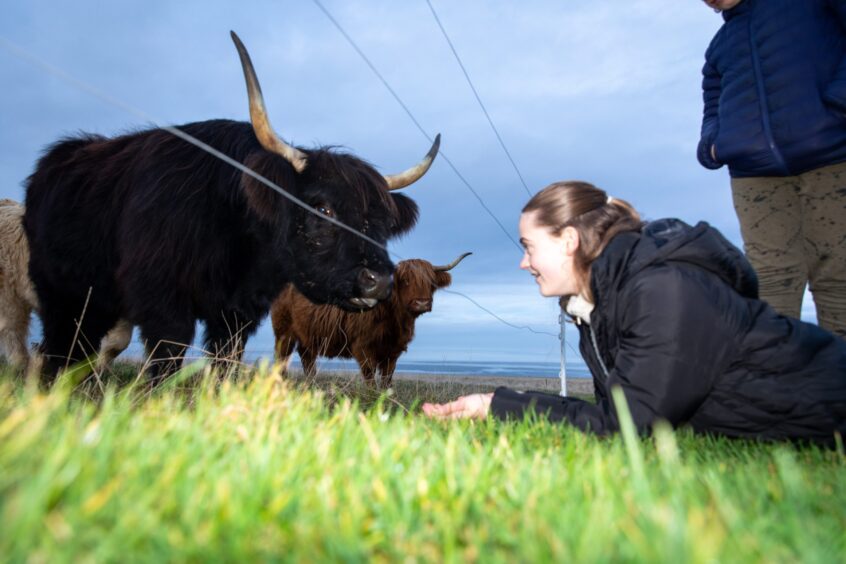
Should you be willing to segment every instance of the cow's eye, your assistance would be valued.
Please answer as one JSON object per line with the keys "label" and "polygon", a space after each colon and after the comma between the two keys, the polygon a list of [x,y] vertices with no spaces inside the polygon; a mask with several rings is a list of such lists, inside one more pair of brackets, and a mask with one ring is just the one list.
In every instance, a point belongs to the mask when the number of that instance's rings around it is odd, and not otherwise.
{"label": "cow's eye", "polygon": [[330,207],[323,205],[318,205],[316,208],[318,212],[328,217],[335,217],[335,213],[334,212]]}

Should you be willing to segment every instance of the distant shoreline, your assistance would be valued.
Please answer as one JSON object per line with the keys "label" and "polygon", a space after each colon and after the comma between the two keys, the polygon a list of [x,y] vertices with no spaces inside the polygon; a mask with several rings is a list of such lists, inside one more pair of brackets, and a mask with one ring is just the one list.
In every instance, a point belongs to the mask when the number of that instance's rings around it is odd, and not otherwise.
{"label": "distant shoreline", "polygon": [[[396,373],[425,376],[466,376],[476,378],[520,378],[536,380],[549,379],[558,380],[560,365],[551,363],[502,361],[401,361],[396,366]],[[359,370],[357,364],[352,359],[321,359],[317,365],[318,370],[334,372],[350,372]],[[569,379],[591,379],[590,373],[586,366],[578,364],[568,364],[567,371]],[[295,359],[290,366],[293,370],[302,370],[301,364]]]}
{"label": "distant shoreline", "polygon": [[[461,389],[468,393],[492,391],[501,386],[523,391],[531,390],[557,394],[560,390],[560,378],[515,376],[470,375],[446,373],[438,374],[424,374],[409,372],[399,372],[394,375],[394,381],[412,384],[416,382],[430,386],[441,384]],[[568,395],[592,396],[594,392],[592,379],[582,378],[572,378],[567,380]],[[343,370],[324,370],[317,373],[361,382],[361,376],[357,371]],[[293,373],[296,379],[302,376],[298,370]]]}
{"label": "distant shoreline", "polygon": [[[492,391],[501,386],[523,391],[532,390],[558,394],[560,390],[560,377],[539,376],[534,374],[495,374],[440,372],[434,370],[423,372],[399,368],[393,377],[396,382],[420,383],[429,386],[441,384],[459,389],[466,393]],[[571,376],[567,379],[568,395],[592,396],[594,392],[592,378],[577,370],[570,370]],[[345,367],[330,366],[318,364],[318,375],[336,377],[353,382],[362,382],[362,378],[358,370]],[[291,368],[291,374],[294,379],[302,378],[301,366],[294,364]],[[120,358],[125,361],[143,363],[140,358]],[[203,357],[185,359],[189,362],[202,359]]]}
{"label": "distant shoreline", "polygon": [[[439,376],[444,375],[469,376],[487,378],[511,377],[533,379],[556,379],[560,369],[560,363],[517,360],[412,360],[400,358],[396,368],[396,373]],[[352,359],[328,358],[320,357],[317,362],[317,369],[322,372],[349,372],[359,370],[356,361]],[[587,366],[580,362],[568,362],[566,368],[569,379],[592,379]],[[248,351],[242,361],[247,364],[259,364],[272,361],[273,357],[272,351],[259,354],[254,351]],[[118,359],[143,363],[146,356],[142,350],[130,347]],[[201,351],[191,349],[185,359],[189,362],[205,358]],[[289,365],[292,370],[303,370],[299,358],[296,354]]]}
{"label": "distant shoreline", "polygon": [[[477,386],[481,388],[486,387],[492,391],[498,387],[503,386],[522,391],[531,390],[542,391],[552,393],[559,393],[561,384],[559,378],[524,376],[459,375],[453,374],[431,374],[409,373],[397,373],[393,379],[399,381],[422,381],[428,383],[441,382],[466,386]],[[590,395],[594,394],[592,378],[571,378],[567,379],[568,394]]]}

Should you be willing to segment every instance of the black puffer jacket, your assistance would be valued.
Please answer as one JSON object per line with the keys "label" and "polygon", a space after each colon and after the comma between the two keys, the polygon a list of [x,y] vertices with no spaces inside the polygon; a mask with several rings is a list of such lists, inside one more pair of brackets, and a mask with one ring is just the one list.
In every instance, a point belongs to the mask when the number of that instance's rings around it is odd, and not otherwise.
{"label": "black puffer jacket", "polygon": [[832,444],[835,429],[846,435],[846,342],[819,327],[777,314],[768,304],[757,299],[757,277],[742,253],[705,222],[694,227],[670,218],[649,223],[641,233],[629,232],[616,236],[592,265],[591,283],[596,305],[588,324],[579,324],[581,351],[593,375],[597,403],[533,392],[522,393],[502,387],[495,392],[491,408],[496,417],[522,416],[530,408],[547,414],[551,420],[564,420],[581,429],[602,434],[618,430],[617,417],[609,392],[613,385],[622,386],[636,426],[644,432],[659,418],[675,425],[690,424],[695,431],[737,437],[802,440]]}

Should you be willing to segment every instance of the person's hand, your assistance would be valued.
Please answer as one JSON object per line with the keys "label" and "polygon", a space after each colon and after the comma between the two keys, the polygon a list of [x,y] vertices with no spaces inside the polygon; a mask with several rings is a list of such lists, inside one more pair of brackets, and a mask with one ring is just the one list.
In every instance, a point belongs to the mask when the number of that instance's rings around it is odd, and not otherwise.
{"label": "person's hand", "polygon": [[468,418],[481,419],[486,417],[490,410],[490,406],[492,401],[493,393],[488,393],[484,394],[474,394],[460,397],[452,402],[442,404],[424,403],[422,407],[424,414],[430,417],[442,419],[453,419]]}
{"label": "person's hand", "polygon": [[710,153],[712,158],[716,163],[717,159],[715,151],[715,144],[712,144],[710,149]]}

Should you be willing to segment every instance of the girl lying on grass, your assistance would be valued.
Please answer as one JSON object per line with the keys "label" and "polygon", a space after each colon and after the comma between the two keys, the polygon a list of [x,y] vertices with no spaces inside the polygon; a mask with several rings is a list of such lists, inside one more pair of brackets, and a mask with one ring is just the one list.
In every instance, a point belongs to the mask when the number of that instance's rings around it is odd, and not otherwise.
{"label": "girl lying on grass", "polygon": [[579,330],[581,351],[594,379],[596,403],[539,392],[520,392],[500,386],[494,393],[467,395],[447,404],[423,404],[427,416],[445,418],[521,417],[532,411],[601,435],[618,430],[617,415],[609,392],[614,385],[623,388],[636,427],[645,432],[660,418],[676,426],[688,424],[697,432],[737,437],[797,440],[833,444],[836,433],[846,434],[846,341],[814,325],[777,314],[767,303],[759,300],[756,274],[741,252],[704,221],[692,227],[674,218],[643,223],[632,206],[585,182],[554,183],[535,195],[522,210],[519,227],[525,253],[519,266],[533,274],[543,296],[558,296]]}

